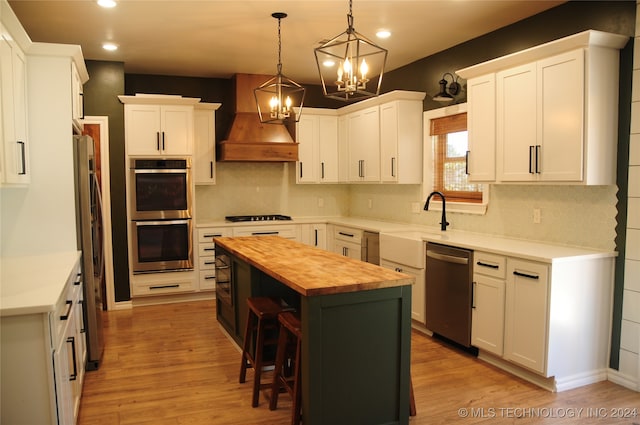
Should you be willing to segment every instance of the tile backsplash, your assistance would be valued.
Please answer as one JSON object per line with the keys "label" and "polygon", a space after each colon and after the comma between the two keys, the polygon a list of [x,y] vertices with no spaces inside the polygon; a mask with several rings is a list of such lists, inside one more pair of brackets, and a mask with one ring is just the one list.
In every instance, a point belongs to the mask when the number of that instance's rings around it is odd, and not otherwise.
{"label": "tile backsplash", "polygon": [[[198,222],[221,220],[227,215],[280,213],[295,216],[353,216],[438,227],[440,211],[422,211],[422,189],[420,185],[385,185],[373,184],[351,185],[301,185],[295,184],[295,163],[217,163],[217,185],[196,187],[196,213]],[[485,215],[479,215],[447,212],[450,228],[469,231],[562,244],[610,250],[615,249],[616,203],[616,186],[491,185],[490,202]],[[540,209],[541,219],[539,224],[533,224],[533,209]],[[420,203],[420,213],[411,213],[411,203]]]}

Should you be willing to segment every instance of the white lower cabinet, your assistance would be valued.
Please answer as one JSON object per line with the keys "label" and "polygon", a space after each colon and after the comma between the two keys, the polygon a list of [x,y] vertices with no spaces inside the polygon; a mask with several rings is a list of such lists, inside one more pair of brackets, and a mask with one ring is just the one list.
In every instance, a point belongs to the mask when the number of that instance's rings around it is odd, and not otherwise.
{"label": "white lower cabinet", "polygon": [[79,277],[80,263],[77,262],[69,276],[53,312],[3,316],[0,322],[2,377],[0,423],[7,424],[72,425],[76,423],[79,410],[84,374],[84,360],[86,356],[86,343],[82,323],[82,281]]}
{"label": "white lower cabinet", "polygon": [[359,260],[362,260],[362,249],[361,245],[362,235],[362,231],[363,230],[340,226],[334,226],[333,235],[333,252],[348,257]]}
{"label": "white lower cabinet", "polygon": [[311,224],[301,224],[301,242],[311,246],[327,250],[327,225],[324,223],[315,223]]}
{"label": "white lower cabinet", "polygon": [[289,239],[300,241],[299,229],[299,225],[289,224],[287,225],[261,225],[237,227],[233,227],[233,237],[242,236],[278,236]]}
{"label": "white lower cabinet", "polygon": [[[540,373],[545,373],[547,356],[549,303],[549,267],[545,264],[509,258],[507,262],[505,325],[504,358],[513,362]],[[568,304],[565,308],[571,308]]]}
{"label": "white lower cabinet", "polygon": [[412,320],[416,321],[423,325],[426,325],[426,309],[425,286],[425,270],[398,263],[387,260],[381,259],[380,266],[386,268],[413,276],[415,281],[411,288],[412,290],[411,298],[412,302]]}
{"label": "white lower cabinet", "polygon": [[198,228],[198,261],[199,287],[200,291],[204,291],[215,290],[215,244],[213,240],[216,237],[231,236],[232,232],[231,228],[222,227]]}
{"label": "white lower cabinet", "polygon": [[472,324],[471,339],[472,345],[500,356],[503,354],[504,332],[505,292],[505,278],[506,258],[501,256],[477,251],[474,254],[473,279]]}

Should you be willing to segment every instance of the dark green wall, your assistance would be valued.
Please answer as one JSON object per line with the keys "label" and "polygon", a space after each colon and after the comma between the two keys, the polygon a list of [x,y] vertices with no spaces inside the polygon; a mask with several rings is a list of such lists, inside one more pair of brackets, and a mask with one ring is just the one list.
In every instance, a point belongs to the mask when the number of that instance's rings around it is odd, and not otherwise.
{"label": "dark green wall", "polygon": [[[636,5],[634,1],[571,1],[557,7],[436,54],[426,57],[399,69],[387,72],[383,79],[382,92],[397,90],[413,90],[426,92],[427,96],[424,102],[425,111],[443,106],[430,98],[438,91],[438,82],[443,74],[589,29],[618,33],[632,37],[621,53],[620,92],[619,173],[619,209],[623,214],[619,215],[618,237],[616,241],[619,251],[624,255],[626,212],[627,173],[630,118],[630,101]],[[96,110],[101,112],[102,102],[112,105],[115,94],[132,95],[136,93],[175,94],[191,97],[199,97],[206,102],[222,102],[222,106],[216,115],[216,133],[219,140],[225,137],[232,117],[230,108],[231,80],[128,74],[124,76],[124,90],[99,71],[101,67],[111,68],[109,63],[97,62],[91,64],[90,80],[87,86],[105,84],[111,86],[109,90],[85,90],[87,101],[95,95]],[[124,201],[124,146],[122,122],[122,111],[111,126],[112,199],[117,199],[119,203],[112,205],[114,229],[126,228]],[[117,263],[116,281],[116,297],[118,301],[128,299],[129,293],[126,263],[127,259],[126,235],[120,229],[114,236],[114,259]],[[617,368],[618,362],[622,292],[622,275],[624,260],[617,265],[614,307],[614,323],[611,362],[612,367]],[[337,101],[323,99],[320,86],[308,86],[305,106],[336,108],[345,105]],[[464,90],[455,101],[464,102],[466,95]],[[113,105],[121,109],[123,105]],[[429,37],[428,29],[424,36]],[[91,110],[91,114],[100,114]]]}
{"label": "dark green wall", "polygon": [[124,93],[124,63],[118,62],[85,61],[90,79],[84,86],[84,110],[86,116],[109,116],[109,153],[110,165],[111,209],[115,297],[115,302],[126,301],[130,299],[127,233],[122,229],[127,229],[126,212],[124,151],[124,113],[123,106],[117,97]]}

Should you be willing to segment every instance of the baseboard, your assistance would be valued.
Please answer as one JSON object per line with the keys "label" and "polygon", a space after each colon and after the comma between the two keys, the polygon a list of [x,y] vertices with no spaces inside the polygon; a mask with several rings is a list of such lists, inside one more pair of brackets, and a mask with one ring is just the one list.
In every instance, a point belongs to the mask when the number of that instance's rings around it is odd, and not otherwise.
{"label": "baseboard", "polygon": [[112,310],[129,310],[133,308],[133,305],[131,299],[127,301],[115,302],[113,308],[109,309]]}
{"label": "baseboard", "polygon": [[193,301],[210,300],[215,299],[215,291],[209,291],[207,292],[200,292],[177,294],[157,296],[138,297],[131,300],[133,307],[138,307],[152,305],[167,304],[185,302]]}
{"label": "baseboard", "polygon": [[556,382],[553,377],[547,378],[544,377],[529,371],[498,357],[484,351],[480,350],[478,354],[478,358],[492,365],[523,379],[551,392],[555,392],[558,391],[556,387]]}
{"label": "baseboard", "polygon": [[608,373],[606,369],[600,369],[570,376],[563,378],[556,378],[556,388],[558,392],[560,392],[603,381],[607,380]]}
{"label": "baseboard", "polygon": [[632,390],[640,392],[640,381],[638,378],[628,375],[620,373],[618,370],[612,369],[608,369],[607,373],[607,377],[609,381],[627,388]]}

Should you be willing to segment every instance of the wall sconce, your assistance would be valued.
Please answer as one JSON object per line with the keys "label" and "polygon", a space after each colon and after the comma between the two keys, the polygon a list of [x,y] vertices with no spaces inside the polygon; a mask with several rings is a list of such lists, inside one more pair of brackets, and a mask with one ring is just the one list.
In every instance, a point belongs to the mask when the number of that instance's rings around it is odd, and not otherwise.
{"label": "wall sconce", "polygon": [[[452,101],[456,95],[460,92],[461,85],[456,81],[459,79],[452,74],[447,72],[443,76],[439,83],[440,86],[439,93],[432,98],[435,101],[441,102],[445,102]],[[450,76],[452,80],[448,87],[446,77]]]}

